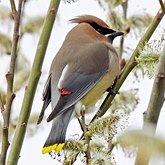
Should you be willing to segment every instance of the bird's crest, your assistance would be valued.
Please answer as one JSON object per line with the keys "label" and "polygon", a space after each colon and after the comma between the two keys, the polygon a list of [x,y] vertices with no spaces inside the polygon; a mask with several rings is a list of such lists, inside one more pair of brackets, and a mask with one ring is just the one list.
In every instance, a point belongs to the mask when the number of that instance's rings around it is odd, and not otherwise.
{"label": "bird's crest", "polygon": [[81,15],[83,16],[78,16],[70,20],[71,23],[85,23],[94,24],[94,23],[100,26],[108,28],[110,27],[103,21],[101,19],[91,15]]}

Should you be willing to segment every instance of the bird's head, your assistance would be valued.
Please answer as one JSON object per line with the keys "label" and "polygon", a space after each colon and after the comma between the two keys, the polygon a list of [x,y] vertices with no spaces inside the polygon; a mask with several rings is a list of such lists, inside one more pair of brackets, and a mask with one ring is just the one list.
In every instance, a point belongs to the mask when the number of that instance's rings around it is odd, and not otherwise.
{"label": "bird's head", "polygon": [[120,36],[124,34],[123,32],[116,31],[110,28],[111,27],[107,25],[104,21],[97,17],[90,15],[84,15],[80,16],[77,16],[77,17],[70,20],[70,22],[75,23],[79,23],[79,24],[83,23],[87,23],[91,26],[99,33],[108,37],[108,39],[112,42],[115,37]]}

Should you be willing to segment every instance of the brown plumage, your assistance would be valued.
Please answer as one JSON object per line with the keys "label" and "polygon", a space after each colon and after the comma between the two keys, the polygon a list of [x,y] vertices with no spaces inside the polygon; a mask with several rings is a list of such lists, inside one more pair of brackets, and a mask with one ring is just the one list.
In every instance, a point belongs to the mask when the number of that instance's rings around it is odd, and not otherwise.
{"label": "brown plumage", "polygon": [[43,94],[43,98],[44,102],[42,110],[39,117],[38,123],[40,123],[44,115],[45,110],[51,101],[52,109],[52,113],[48,116],[47,121],[53,120],[52,128],[43,148],[43,153],[52,152],[50,151],[54,150],[58,152],[64,147],[65,138],[67,127],[73,115],[85,107],[87,109],[91,106],[97,102],[97,101],[102,95],[113,83],[115,79],[120,73],[119,58],[112,44],[114,38],[123,34],[122,32],[117,32],[110,28],[105,22],[98,18],[90,15],[83,15],[70,20],[73,23],[78,23],[67,35],[62,45],[54,59],[51,66],[49,76],[45,86]]}

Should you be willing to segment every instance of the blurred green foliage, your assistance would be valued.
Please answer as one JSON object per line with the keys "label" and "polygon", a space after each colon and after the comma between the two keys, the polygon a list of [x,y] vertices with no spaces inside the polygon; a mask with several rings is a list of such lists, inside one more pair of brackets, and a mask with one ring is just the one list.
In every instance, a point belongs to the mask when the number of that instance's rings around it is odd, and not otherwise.
{"label": "blurred green foliage", "polygon": [[[165,140],[159,136],[153,136],[153,132],[152,134],[149,130],[150,130],[154,129],[152,127],[148,127],[148,131],[140,130],[133,130],[127,131],[119,136],[117,138],[115,143],[123,148],[124,151],[128,153],[129,152],[133,152],[133,148],[135,152],[137,147],[141,148],[143,152],[142,155],[141,159],[143,160],[145,156],[146,157],[151,156],[151,155],[158,158],[158,159],[165,156]],[[159,158],[158,156],[159,154]]]}
{"label": "blurred green foliage", "polygon": [[29,18],[25,24],[24,24],[22,28],[22,32],[23,34],[26,33],[39,33],[44,21],[44,17],[40,17],[42,16],[39,17]]}
{"label": "blurred green foliage", "polygon": [[7,37],[7,35],[0,32],[0,43],[1,47],[0,48],[0,53],[1,51],[0,55],[5,54],[10,55],[11,51],[12,43],[11,39],[10,39],[8,35]]}

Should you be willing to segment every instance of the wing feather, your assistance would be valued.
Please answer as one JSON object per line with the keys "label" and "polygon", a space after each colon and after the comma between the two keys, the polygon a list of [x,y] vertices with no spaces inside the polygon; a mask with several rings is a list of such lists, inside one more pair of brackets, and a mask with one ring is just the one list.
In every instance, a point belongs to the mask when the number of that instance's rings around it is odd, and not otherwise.
{"label": "wing feather", "polygon": [[38,119],[37,124],[40,124],[44,116],[45,111],[49,104],[50,104],[51,100],[51,74],[50,74],[46,82],[43,93],[43,101],[44,101],[40,114]]}
{"label": "wing feather", "polygon": [[[56,106],[55,107],[52,112],[47,119],[47,121],[50,121],[57,116],[63,113],[68,108],[73,105],[81,99],[85,94],[89,92],[90,88],[91,90],[99,80],[107,71],[109,67],[109,56],[108,49],[103,43],[99,43],[97,44],[92,44],[87,45],[83,51],[77,51],[78,54],[79,52],[79,56],[74,60],[71,61],[74,63],[68,63],[67,66],[67,70],[65,70],[65,75],[63,75],[63,79],[62,80],[59,84],[60,84],[61,88],[65,88],[66,90],[71,91],[71,94],[63,96],[60,96]],[[79,59],[81,55],[81,60]]]}

